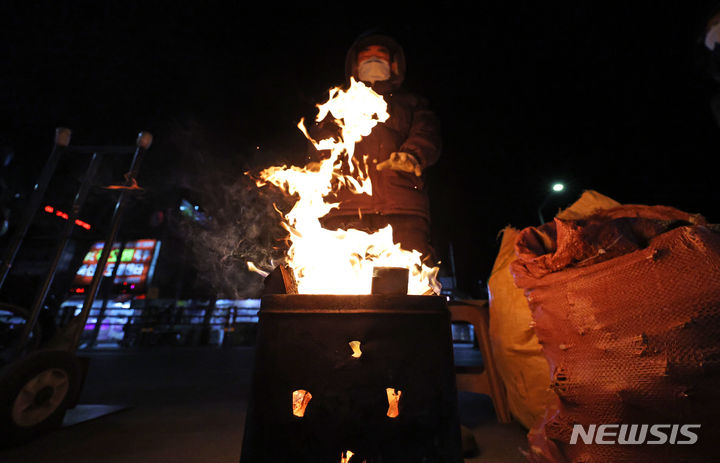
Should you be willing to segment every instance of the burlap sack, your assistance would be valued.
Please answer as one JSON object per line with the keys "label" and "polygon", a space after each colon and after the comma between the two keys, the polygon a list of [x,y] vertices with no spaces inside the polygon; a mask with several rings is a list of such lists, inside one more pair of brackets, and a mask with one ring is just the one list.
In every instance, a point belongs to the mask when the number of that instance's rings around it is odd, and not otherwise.
{"label": "burlap sack", "polygon": [[[539,340],[550,365],[553,389],[559,397],[529,434],[531,462],[613,463],[618,462],[710,462],[717,456],[718,426],[720,407],[720,234],[702,218],[669,207],[623,206],[580,220],[560,220],[521,231],[516,242],[517,259],[509,265],[517,285],[525,290]],[[582,440],[570,445],[573,425],[625,424],[700,424],[699,441],[694,445],[620,445],[585,444]]]}
{"label": "burlap sack", "polygon": [[543,414],[547,405],[551,403],[555,396],[550,387],[549,367],[534,331],[530,310],[522,290],[516,287],[509,270],[509,263],[515,259],[514,245],[519,230],[507,226],[502,233],[502,242],[488,283],[490,319],[489,332],[496,366],[506,388],[509,408],[513,416],[526,428],[530,428]]}

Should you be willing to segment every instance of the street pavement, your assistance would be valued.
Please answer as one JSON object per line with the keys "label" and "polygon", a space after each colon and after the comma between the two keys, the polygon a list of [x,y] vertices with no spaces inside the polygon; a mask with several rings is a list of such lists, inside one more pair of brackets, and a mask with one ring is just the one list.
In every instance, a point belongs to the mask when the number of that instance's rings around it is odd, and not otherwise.
{"label": "street pavement", "polygon": [[[252,347],[215,348],[174,348],[129,351],[97,351],[85,354],[91,358],[88,377],[79,403],[86,404],[122,405],[127,407],[114,413],[59,429],[19,446],[0,451],[0,463],[238,463],[241,451],[245,416],[249,395],[254,351]],[[481,452],[478,457],[467,459],[465,463],[519,463],[525,461],[518,448],[526,448],[525,430],[517,424],[500,425],[496,422],[489,397],[461,392],[459,396],[461,422],[472,429]]]}

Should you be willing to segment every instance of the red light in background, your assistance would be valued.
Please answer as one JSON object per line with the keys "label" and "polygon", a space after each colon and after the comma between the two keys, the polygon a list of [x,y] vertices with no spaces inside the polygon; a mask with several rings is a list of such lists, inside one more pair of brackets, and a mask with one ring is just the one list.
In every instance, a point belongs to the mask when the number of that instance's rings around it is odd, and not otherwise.
{"label": "red light in background", "polygon": [[79,287],[81,288],[75,288],[74,292],[78,294],[81,294],[85,292],[85,288]]}
{"label": "red light in background", "polygon": [[88,230],[92,227],[89,224],[78,219],[76,219],[75,222],[75,224],[87,230]]}
{"label": "red light in background", "polygon": [[[47,205],[43,208],[45,212],[53,214],[67,221],[69,218],[68,214],[60,210],[55,210],[51,205]],[[74,223],[78,226],[90,231],[91,227],[90,224],[87,223],[78,219],[76,219]]]}

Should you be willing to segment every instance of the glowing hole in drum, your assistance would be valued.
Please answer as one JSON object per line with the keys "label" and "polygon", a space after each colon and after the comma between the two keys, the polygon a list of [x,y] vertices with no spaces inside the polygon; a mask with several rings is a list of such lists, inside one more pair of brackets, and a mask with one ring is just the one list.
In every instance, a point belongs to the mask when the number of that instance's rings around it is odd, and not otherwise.
{"label": "glowing hole in drum", "polygon": [[293,391],[292,398],[292,407],[293,415],[300,417],[303,417],[307,406],[309,402],[312,398],[312,394],[305,390],[297,390]]}
{"label": "glowing hole in drum", "polygon": [[361,344],[360,341],[350,341],[349,344],[353,352],[352,357],[356,358],[360,358],[362,354],[360,347]]}
{"label": "glowing hole in drum", "polygon": [[399,414],[399,402],[402,392],[402,391],[392,388],[386,388],[386,390],[388,401],[388,407],[387,416],[391,418],[396,418]]}

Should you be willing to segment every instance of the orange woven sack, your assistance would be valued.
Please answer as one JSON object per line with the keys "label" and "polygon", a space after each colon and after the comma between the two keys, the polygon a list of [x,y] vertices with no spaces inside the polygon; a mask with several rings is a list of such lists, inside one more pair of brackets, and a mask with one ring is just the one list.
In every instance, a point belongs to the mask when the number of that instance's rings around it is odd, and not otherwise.
{"label": "orange woven sack", "polygon": [[[550,367],[553,389],[558,397],[529,435],[531,463],[710,462],[718,455],[720,404],[720,238],[720,234],[702,218],[669,207],[629,205],[599,212],[585,219],[573,220],[557,218],[551,223],[522,230],[516,242],[516,260],[509,265],[517,286],[524,289],[535,324],[535,330]],[[579,439],[573,446],[570,442],[574,424],[588,429],[592,424],[700,424],[699,439],[695,445],[674,445],[677,436],[670,436],[664,445],[638,444],[604,445]]]}

